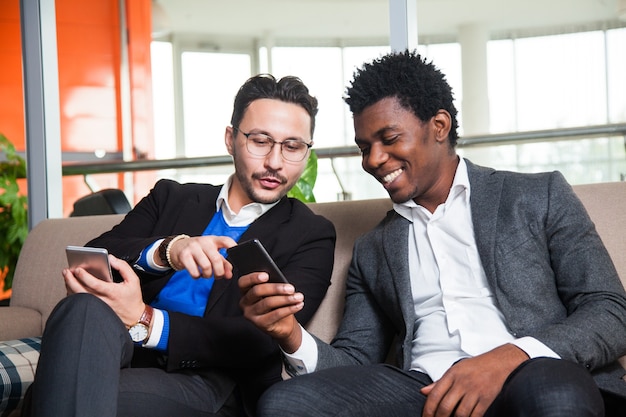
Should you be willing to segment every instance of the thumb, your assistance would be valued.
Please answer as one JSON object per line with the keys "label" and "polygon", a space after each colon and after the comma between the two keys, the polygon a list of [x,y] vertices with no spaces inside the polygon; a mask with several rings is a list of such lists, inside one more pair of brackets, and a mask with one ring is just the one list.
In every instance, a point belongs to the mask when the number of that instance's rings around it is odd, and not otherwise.
{"label": "thumb", "polygon": [[436,383],[432,383],[420,389],[420,392],[424,395],[429,395],[430,393],[433,389]]}

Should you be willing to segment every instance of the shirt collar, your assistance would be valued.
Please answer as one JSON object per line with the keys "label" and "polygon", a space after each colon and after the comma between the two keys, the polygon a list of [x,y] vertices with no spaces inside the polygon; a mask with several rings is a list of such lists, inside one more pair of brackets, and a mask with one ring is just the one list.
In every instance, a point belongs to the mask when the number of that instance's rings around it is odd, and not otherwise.
{"label": "shirt collar", "polygon": [[277,204],[280,200],[274,203],[266,204],[255,202],[250,203],[242,207],[239,213],[235,213],[230,207],[228,201],[228,193],[232,184],[233,174],[227,180],[221,189],[216,202],[216,212],[222,211],[223,216],[226,222],[231,226],[235,226],[248,225],[264,214]]}

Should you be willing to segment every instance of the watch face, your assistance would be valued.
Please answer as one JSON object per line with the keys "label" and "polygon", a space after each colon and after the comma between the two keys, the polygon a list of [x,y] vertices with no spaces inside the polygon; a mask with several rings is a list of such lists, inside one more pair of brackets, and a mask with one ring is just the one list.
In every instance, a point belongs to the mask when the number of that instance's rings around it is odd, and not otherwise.
{"label": "watch face", "polygon": [[147,338],[148,334],[148,329],[145,325],[141,324],[136,324],[130,328],[129,331],[130,336],[132,341],[135,342],[142,342]]}

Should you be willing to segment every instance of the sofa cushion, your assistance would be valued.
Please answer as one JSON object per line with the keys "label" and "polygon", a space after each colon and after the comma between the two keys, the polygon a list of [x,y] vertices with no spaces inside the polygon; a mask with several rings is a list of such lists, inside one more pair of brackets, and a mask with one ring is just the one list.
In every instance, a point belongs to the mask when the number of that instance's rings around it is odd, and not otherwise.
{"label": "sofa cushion", "polygon": [[36,337],[0,342],[0,378],[2,382],[0,385],[0,417],[5,417],[10,415],[13,410],[21,407],[22,400],[27,389],[32,383],[34,379],[36,366],[39,356],[41,342],[40,338]]}

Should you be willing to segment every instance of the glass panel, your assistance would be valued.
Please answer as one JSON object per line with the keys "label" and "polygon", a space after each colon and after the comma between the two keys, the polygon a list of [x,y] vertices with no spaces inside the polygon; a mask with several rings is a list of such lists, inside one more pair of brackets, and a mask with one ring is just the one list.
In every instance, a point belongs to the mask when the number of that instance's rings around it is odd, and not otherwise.
{"label": "glass panel", "polygon": [[609,113],[608,118],[610,123],[622,123],[626,122],[626,77],[623,75],[626,74],[626,28],[607,31],[607,53],[609,88],[608,92],[609,100]]}
{"label": "glass panel", "polygon": [[274,47],[272,51],[272,63],[274,75],[279,78],[288,75],[293,75],[298,77],[306,84],[310,91],[318,100],[319,111],[316,120],[316,127],[314,135],[314,143],[316,148],[346,145],[343,133],[344,105],[342,99],[343,84],[341,66],[341,49],[336,47]]}
{"label": "glass panel", "polygon": [[539,172],[557,170],[561,171],[569,182],[573,184],[619,181],[626,172],[626,155],[623,138],[618,136],[607,138],[592,138],[542,142],[511,145],[499,145],[461,148],[459,153],[480,165],[521,172]]}
{"label": "glass panel", "polygon": [[174,102],[173,75],[172,44],[168,42],[151,42],[151,49],[152,71],[152,87],[153,95],[155,159],[168,159],[176,157],[175,124]]}
{"label": "glass panel", "polygon": [[515,73],[514,40],[489,41],[487,46],[488,56],[488,79],[489,101],[490,123],[490,133],[512,132],[517,130],[515,99],[516,98],[515,85]]}
{"label": "glass panel", "polygon": [[244,54],[193,52],[183,52],[182,58],[183,103],[184,113],[185,145],[185,155],[189,157],[225,155],[226,151],[224,143],[224,129],[230,122],[234,97],[239,88],[251,75],[251,66],[250,55]]}
{"label": "glass panel", "polygon": [[522,131],[601,124],[606,122],[606,76],[604,54],[604,38],[602,32],[587,32],[572,34],[520,39],[516,41],[516,60],[518,129]]}

